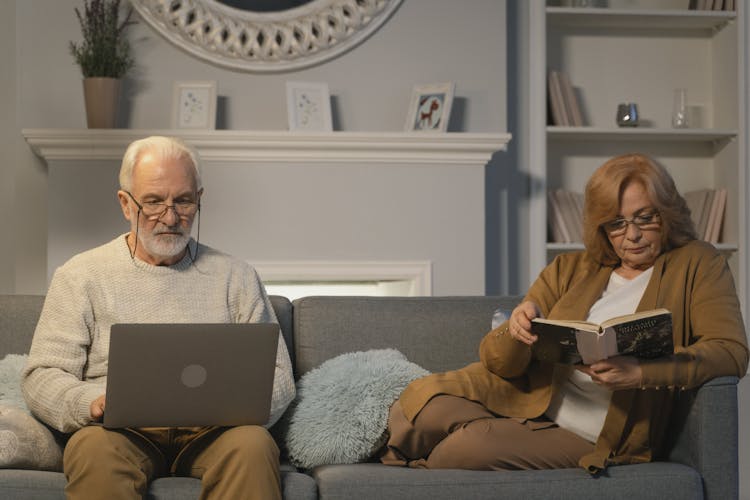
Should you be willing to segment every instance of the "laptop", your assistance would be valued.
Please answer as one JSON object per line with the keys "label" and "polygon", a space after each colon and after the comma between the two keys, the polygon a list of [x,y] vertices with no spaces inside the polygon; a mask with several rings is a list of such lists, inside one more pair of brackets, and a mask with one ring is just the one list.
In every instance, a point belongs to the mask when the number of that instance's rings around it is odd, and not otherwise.
{"label": "laptop", "polygon": [[105,409],[102,426],[110,428],[137,427],[169,427],[265,425],[269,418],[280,326],[269,323],[244,323],[240,324],[116,324],[111,327]]}

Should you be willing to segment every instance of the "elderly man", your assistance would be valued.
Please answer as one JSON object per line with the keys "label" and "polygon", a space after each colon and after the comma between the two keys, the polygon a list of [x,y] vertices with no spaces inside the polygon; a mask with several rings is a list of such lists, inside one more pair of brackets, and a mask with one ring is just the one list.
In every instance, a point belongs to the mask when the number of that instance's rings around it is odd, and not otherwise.
{"label": "elderly man", "polygon": [[[50,285],[23,376],[22,387],[28,405],[36,416],[60,432],[72,433],[64,452],[64,471],[68,481],[66,492],[69,498],[143,498],[151,479],[170,474],[196,477],[202,479],[202,498],[233,499],[280,499],[279,450],[265,427],[241,426],[230,428],[146,428],[115,430],[89,425],[103,417],[110,326],[115,323],[176,322],[276,322],[274,312],[255,270],[246,263],[201,244],[191,238],[191,227],[199,212],[202,189],[197,154],[177,138],[151,137],[131,143],[123,158],[117,195],[125,218],[130,222],[130,231],[101,246],[75,256],[56,271]],[[283,338],[279,338],[269,427],[279,418],[294,397],[295,389],[290,360]]]}

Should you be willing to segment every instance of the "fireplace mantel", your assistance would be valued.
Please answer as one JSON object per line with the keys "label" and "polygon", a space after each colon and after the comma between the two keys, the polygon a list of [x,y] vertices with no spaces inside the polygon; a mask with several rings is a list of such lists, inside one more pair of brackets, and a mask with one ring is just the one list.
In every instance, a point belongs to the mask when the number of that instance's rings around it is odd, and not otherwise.
{"label": "fireplace mantel", "polygon": [[23,129],[22,134],[36,155],[47,161],[74,160],[120,160],[128,144],[136,139],[151,135],[164,135],[179,136],[196,147],[204,161],[217,161],[231,163],[290,163],[313,164],[350,163],[448,165],[484,166],[496,151],[505,151],[512,135],[505,133],[425,133],[403,132],[347,132],[305,133],[281,131],[256,131],[222,130],[214,131],[119,129]]}

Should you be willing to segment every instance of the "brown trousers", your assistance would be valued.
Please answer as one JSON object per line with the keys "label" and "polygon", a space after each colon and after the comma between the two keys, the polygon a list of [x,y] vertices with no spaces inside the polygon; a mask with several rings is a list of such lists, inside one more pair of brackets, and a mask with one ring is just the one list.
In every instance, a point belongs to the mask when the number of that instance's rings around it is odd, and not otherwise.
{"label": "brown trousers", "polygon": [[460,397],[445,395],[440,395],[431,399],[411,423],[405,417],[398,401],[391,407],[389,418],[390,435],[381,461],[385,464],[434,469],[508,470],[565,468],[576,467],[581,456],[594,450],[593,444],[545,419],[523,420],[498,416],[490,412],[480,404]]}
{"label": "brown trousers", "polygon": [[196,429],[155,429],[109,430],[99,426],[89,426],[81,429],[72,435],[64,450],[63,468],[68,482],[65,491],[68,499],[138,499],[145,498],[150,480],[167,475],[191,476],[202,480],[201,499],[281,499],[279,460],[279,450],[273,439],[265,428],[258,426],[242,426],[230,428]]}

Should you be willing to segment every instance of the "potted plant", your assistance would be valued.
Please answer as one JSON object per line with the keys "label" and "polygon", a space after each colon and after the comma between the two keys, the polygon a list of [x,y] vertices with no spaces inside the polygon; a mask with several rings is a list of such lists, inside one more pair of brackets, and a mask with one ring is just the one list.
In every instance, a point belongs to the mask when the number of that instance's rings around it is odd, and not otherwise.
{"label": "potted plant", "polygon": [[83,40],[80,44],[70,41],[70,51],[82,72],[88,127],[93,128],[111,128],[115,125],[117,105],[121,80],[134,64],[130,51],[130,46],[124,34],[126,28],[131,24],[132,9],[128,9],[124,19],[120,20],[120,0],[84,0],[83,14],[78,8],[74,9],[80,24]]}

